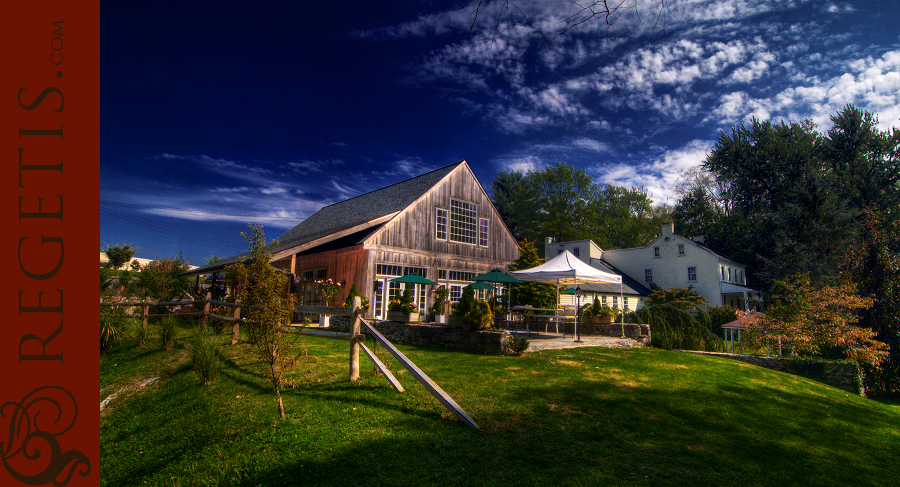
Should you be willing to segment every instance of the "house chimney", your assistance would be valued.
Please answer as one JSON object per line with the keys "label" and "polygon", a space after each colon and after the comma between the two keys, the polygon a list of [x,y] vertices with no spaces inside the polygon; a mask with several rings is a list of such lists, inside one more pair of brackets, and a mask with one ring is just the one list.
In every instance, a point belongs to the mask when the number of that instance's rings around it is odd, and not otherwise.
{"label": "house chimney", "polygon": [[665,236],[670,236],[674,235],[674,222],[667,222],[669,223],[664,223],[662,226],[662,235]]}

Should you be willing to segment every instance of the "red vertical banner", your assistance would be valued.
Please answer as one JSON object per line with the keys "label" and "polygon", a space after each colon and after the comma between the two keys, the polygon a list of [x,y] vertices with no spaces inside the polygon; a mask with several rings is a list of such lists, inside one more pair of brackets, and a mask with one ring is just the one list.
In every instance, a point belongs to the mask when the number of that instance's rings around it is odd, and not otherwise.
{"label": "red vertical banner", "polygon": [[2,18],[3,51],[0,102],[2,109],[2,156],[5,162],[2,232],[0,254],[5,285],[0,293],[3,322],[0,334],[0,485],[98,485],[100,469],[99,446],[99,335],[97,269],[99,217],[99,2],[5,2]]}

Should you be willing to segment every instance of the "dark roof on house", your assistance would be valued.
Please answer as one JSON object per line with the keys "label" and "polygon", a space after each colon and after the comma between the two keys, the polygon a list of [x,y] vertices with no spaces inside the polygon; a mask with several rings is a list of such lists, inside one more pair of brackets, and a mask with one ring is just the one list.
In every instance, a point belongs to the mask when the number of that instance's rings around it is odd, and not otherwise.
{"label": "dark roof on house", "polygon": [[[625,294],[647,296],[651,294],[650,290],[638,282],[628,276],[607,262],[601,259],[591,259],[591,265],[596,269],[618,275],[622,277],[622,283],[621,292]],[[620,285],[617,283],[590,283],[580,285],[582,291],[585,292],[605,294],[620,294]]]}
{"label": "dark roof on house", "polygon": [[[273,249],[273,253],[302,245],[330,235],[345,231],[402,210],[409,206],[465,161],[460,161],[399,182],[331,205],[323,207],[278,237],[278,246]],[[248,255],[244,253],[193,270],[186,274],[195,275],[207,272],[216,272]],[[361,243],[382,224],[377,224],[340,239],[342,247]]]}

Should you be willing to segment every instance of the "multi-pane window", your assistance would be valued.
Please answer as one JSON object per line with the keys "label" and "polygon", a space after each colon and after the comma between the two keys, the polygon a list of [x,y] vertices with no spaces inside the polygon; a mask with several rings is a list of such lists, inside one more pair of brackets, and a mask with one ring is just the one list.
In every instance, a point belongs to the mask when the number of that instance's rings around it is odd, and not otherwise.
{"label": "multi-pane window", "polygon": [[685,248],[684,244],[678,244],[678,255],[682,256],[685,255]]}
{"label": "multi-pane window", "polygon": [[446,240],[447,236],[448,210],[441,208],[436,208],[436,239],[442,240]]}
{"label": "multi-pane window", "polygon": [[449,285],[450,293],[450,299],[452,302],[456,302],[460,300],[462,293],[463,286],[459,285]]}
{"label": "multi-pane window", "polygon": [[695,282],[697,279],[696,271],[696,267],[692,266],[687,268],[688,276],[688,281],[691,282]]}
{"label": "multi-pane window", "polygon": [[653,282],[652,269],[645,269],[645,282],[647,283],[651,283]]}
{"label": "multi-pane window", "polygon": [[316,270],[306,270],[302,272],[301,276],[302,280],[310,281],[315,280],[322,280],[326,279],[327,275],[327,269],[318,269]]}
{"label": "multi-pane window", "polygon": [[488,243],[488,219],[481,218],[483,219],[479,219],[479,245],[487,247]]}
{"label": "multi-pane window", "polygon": [[654,258],[659,258],[660,256],[660,248],[658,247],[654,247]]}
{"label": "multi-pane window", "polygon": [[470,281],[477,275],[473,272],[457,271],[451,270],[449,272],[449,280],[456,281]]}
{"label": "multi-pane window", "polygon": [[477,205],[459,200],[451,199],[449,240],[462,243],[473,244],[477,244]]}

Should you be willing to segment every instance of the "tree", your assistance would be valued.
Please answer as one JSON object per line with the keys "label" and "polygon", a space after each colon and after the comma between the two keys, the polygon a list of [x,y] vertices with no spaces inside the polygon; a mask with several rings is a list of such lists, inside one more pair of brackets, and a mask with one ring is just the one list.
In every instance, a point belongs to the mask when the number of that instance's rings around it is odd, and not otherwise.
{"label": "tree", "polygon": [[705,299],[697,294],[696,290],[692,287],[686,288],[680,288],[676,287],[668,289],[656,287],[645,301],[645,306],[653,306],[667,304],[686,311],[699,311],[708,303]]}
{"label": "tree", "polygon": [[545,236],[558,241],[592,239],[604,249],[644,246],[658,235],[661,224],[671,218],[667,208],[655,206],[644,188],[626,188],[609,185],[598,188],[585,170],[577,170],[565,162],[527,173],[503,171],[497,174],[491,184],[494,195],[493,201],[500,214],[517,239],[535,241],[538,252],[543,252]]}
{"label": "tree", "polygon": [[838,184],[840,190],[854,208],[871,210],[881,212],[884,223],[889,223],[900,218],[897,209],[900,205],[900,130],[893,128],[891,133],[879,130],[877,116],[848,104],[842,111],[831,117],[834,126],[827,133],[824,156]]}
{"label": "tree", "polygon": [[129,244],[110,246],[109,244],[104,251],[108,259],[107,267],[117,271],[116,275],[118,276],[118,270],[125,264],[132,259],[138,249],[137,247],[134,247]]}
{"label": "tree", "polygon": [[520,225],[528,223],[528,219],[521,218],[529,211],[523,205],[531,201],[526,195],[523,184],[524,174],[520,172],[501,170],[490,183],[493,195],[493,202],[501,217],[516,239],[520,240],[524,238],[521,233]]}
{"label": "tree", "polygon": [[614,249],[640,247],[648,244],[658,237],[662,224],[671,220],[671,214],[668,208],[653,205],[653,201],[645,189],[639,187],[627,188],[610,185],[595,188],[589,203],[588,220],[586,224],[587,229],[585,238],[590,238],[602,248],[607,250]]}
{"label": "tree", "polygon": [[716,146],[703,163],[703,168],[725,182],[730,206],[742,216],[744,234],[740,235],[746,250],[734,256],[756,269],[754,285],[769,286],[773,282],[798,273],[808,273],[816,285],[834,284],[838,277],[838,268],[849,245],[854,239],[856,213],[842,194],[837,191],[822,156],[824,142],[812,122],[773,125],[753,118],[750,127],[742,126],[732,129],[732,136],[722,133]]}
{"label": "tree", "polygon": [[860,295],[874,298],[874,305],[860,314],[859,326],[871,329],[875,334],[875,339],[888,345],[888,356],[877,369],[870,367],[866,374],[866,389],[878,393],[889,395],[900,395],[900,223],[894,222],[888,225],[877,219],[874,211],[867,211],[860,225],[859,237],[855,245],[849,251],[843,270],[844,277],[855,284]]}
{"label": "tree", "polygon": [[139,282],[145,296],[164,301],[169,301],[180,298],[190,289],[190,280],[178,276],[182,273],[188,271],[191,267],[189,261],[182,256],[180,251],[176,256],[153,260],[145,265],[138,277]]}
{"label": "tree", "polygon": [[[552,286],[535,282],[526,282],[523,284],[516,284],[512,294],[511,303],[513,306],[522,305],[530,305],[534,307],[543,308],[555,307],[557,303],[556,289]],[[544,259],[539,256],[537,249],[529,240],[524,240],[520,245],[520,257],[508,266],[509,271],[515,271],[527,269],[537,266],[544,263]]]}
{"label": "tree", "polygon": [[874,339],[875,332],[868,328],[857,326],[857,312],[869,309],[872,305],[872,299],[858,296],[854,284],[846,282],[834,286],[815,288],[807,275],[798,275],[787,281],[778,281],[774,304],[769,305],[764,315],[747,320],[743,339],[749,346],[758,348],[780,341],[781,346],[800,356],[813,356],[835,359],[850,359],[875,368],[887,355],[887,345]]}
{"label": "tree", "polygon": [[281,272],[270,265],[271,249],[278,245],[276,240],[267,246],[263,226],[256,224],[249,224],[250,232],[241,232],[249,246],[249,260],[243,260],[224,269],[228,277],[234,284],[236,297],[241,303],[246,312],[245,326],[250,340],[262,360],[267,364],[277,399],[279,415],[285,417],[284,406],[280,390],[282,373],[291,363],[287,353],[294,341],[289,338],[294,335],[282,329],[291,322],[294,313],[295,299],[294,295],[286,292],[286,278]]}

